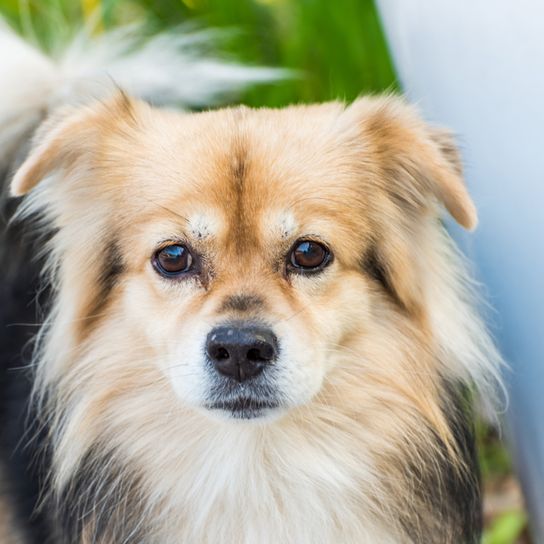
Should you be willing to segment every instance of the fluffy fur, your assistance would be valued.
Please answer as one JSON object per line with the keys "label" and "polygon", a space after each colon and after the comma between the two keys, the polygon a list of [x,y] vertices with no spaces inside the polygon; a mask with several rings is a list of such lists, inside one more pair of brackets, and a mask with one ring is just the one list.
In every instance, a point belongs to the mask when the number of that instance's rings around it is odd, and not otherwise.
{"label": "fluffy fur", "polygon": [[[470,418],[470,392],[475,388],[492,397],[500,359],[477,313],[467,270],[438,218],[443,205],[464,228],[476,226],[476,212],[463,184],[457,152],[449,134],[426,125],[412,107],[395,97],[362,98],[348,106],[338,103],[273,110],[237,108],[198,113],[161,110],[118,91],[111,97],[52,113],[35,135],[32,149],[11,182],[12,195],[28,194],[18,215],[35,219],[48,236],[43,249],[51,306],[36,343],[32,421],[45,446],[39,471],[48,478],[41,486],[46,523],[55,542],[235,543],[477,543],[481,527],[479,486]],[[214,326],[243,320],[267,324],[278,338],[281,354],[264,381],[224,388],[203,355],[206,336]],[[153,269],[152,256],[165,240],[185,243],[198,258],[198,272],[186,279],[164,279]],[[290,274],[285,262],[294,241],[309,238],[326,243],[335,258],[319,275]],[[274,395],[279,406],[242,417],[209,405],[229,394],[249,398]]]}

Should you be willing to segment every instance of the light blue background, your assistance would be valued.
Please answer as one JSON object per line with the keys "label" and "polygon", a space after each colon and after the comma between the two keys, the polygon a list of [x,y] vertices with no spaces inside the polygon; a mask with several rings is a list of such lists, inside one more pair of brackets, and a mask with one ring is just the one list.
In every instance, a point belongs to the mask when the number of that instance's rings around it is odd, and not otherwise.
{"label": "light blue background", "polygon": [[454,128],[464,156],[467,183],[479,210],[480,226],[474,234],[464,236],[455,228],[454,233],[467,253],[477,264],[479,277],[487,287],[487,297],[497,312],[490,323],[511,371],[504,374],[509,387],[510,405],[508,413],[509,431],[517,465],[529,506],[537,543],[544,543],[544,0],[378,0],[378,5],[401,82],[409,98],[419,104],[427,119]]}

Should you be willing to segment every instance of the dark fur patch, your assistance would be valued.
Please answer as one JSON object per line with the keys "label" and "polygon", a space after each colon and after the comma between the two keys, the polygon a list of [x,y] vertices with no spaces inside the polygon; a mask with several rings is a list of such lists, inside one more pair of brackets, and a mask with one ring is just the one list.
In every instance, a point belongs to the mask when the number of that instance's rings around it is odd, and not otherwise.
{"label": "dark fur patch", "polygon": [[223,302],[220,308],[220,312],[236,311],[241,312],[245,312],[262,308],[264,304],[264,302],[262,298],[256,295],[234,295],[226,298]]}
{"label": "dark fur patch", "polygon": [[444,445],[437,436],[436,439],[442,450],[442,455],[435,454],[424,463],[426,471],[421,470],[421,465],[409,465],[406,470],[406,477],[411,479],[414,491],[414,504],[419,505],[414,509],[407,509],[408,515],[404,515],[400,520],[407,534],[416,542],[424,542],[430,544],[476,544],[480,542],[482,527],[482,516],[479,467],[477,460],[471,409],[466,388],[458,384],[449,384],[445,387],[447,396],[442,406],[448,419],[457,450],[463,463],[462,467],[455,466],[451,461]]}
{"label": "dark fur patch", "polygon": [[149,522],[145,520],[142,510],[142,499],[141,482],[139,476],[121,464],[117,457],[103,445],[96,445],[94,449],[88,453],[78,469],[55,502],[57,515],[62,528],[62,544],[70,544],[83,541],[98,544],[109,544],[115,542],[122,542],[128,544],[135,544],[148,541],[143,530],[150,529]]}
{"label": "dark fur patch", "polygon": [[450,511],[450,516],[458,523],[459,537],[458,541],[469,544],[480,542],[483,522],[483,517],[481,499],[481,481],[474,433],[473,414],[470,394],[465,386],[448,384],[446,389],[450,398],[445,402],[444,407],[457,448],[464,463],[464,469],[460,472],[455,470],[450,466],[449,470],[444,470],[444,480],[446,493],[449,498],[447,505]]}
{"label": "dark fur patch", "polygon": [[97,280],[97,294],[88,313],[88,317],[92,321],[94,318],[106,304],[113,289],[119,277],[124,272],[124,266],[121,252],[118,244],[116,240],[111,240],[106,246],[103,255],[103,260],[101,270]]}
{"label": "dark fur patch", "polygon": [[113,288],[118,277],[120,276],[124,269],[122,257],[118,244],[115,240],[112,240],[106,247],[104,254],[104,259],[101,273],[98,279],[99,286],[100,286],[103,299],[107,298],[108,294]]}
{"label": "dark fur patch", "polygon": [[[49,290],[45,285],[38,291],[40,272],[43,263],[37,257],[46,237],[38,243],[30,234],[29,221],[18,221],[8,226],[8,222],[18,207],[20,200],[12,199],[0,203],[0,430],[0,470],[3,479],[1,492],[14,510],[15,520],[24,536],[26,544],[55,544],[50,516],[46,508],[39,510],[38,506],[48,465],[44,444],[48,433],[38,409],[31,401],[33,378],[30,367],[33,338],[45,313],[40,311],[40,307],[48,308]],[[0,172],[0,182],[4,177]]]}
{"label": "dark fur patch", "polygon": [[362,268],[365,273],[382,287],[383,291],[397,304],[402,307],[404,306],[393,286],[390,280],[386,265],[379,257],[377,249],[373,246],[368,249],[362,261]]}

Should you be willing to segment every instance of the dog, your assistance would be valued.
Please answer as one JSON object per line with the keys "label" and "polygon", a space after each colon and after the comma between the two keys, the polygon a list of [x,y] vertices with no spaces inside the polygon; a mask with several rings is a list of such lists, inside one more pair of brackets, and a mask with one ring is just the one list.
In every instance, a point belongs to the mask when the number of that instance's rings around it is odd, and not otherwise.
{"label": "dog", "polygon": [[[347,105],[339,102],[276,109],[236,107],[196,112],[154,106],[126,91],[110,88],[97,99],[81,101],[75,84],[70,105],[53,104],[38,113],[23,103],[5,172],[18,164],[9,186],[12,198],[5,205],[12,224],[4,233],[2,254],[3,429],[3,505],[11,510],[7,534],[14,542],[179,544],[476,543],[481,536],[481,498],[471,410],[473,396],[491,399],[497,389],[500,358],[479,314],[477,298],[468,269],[441,221],[443,208],[466,230],[476,227],[477,213],[463,182],[460,157],[451,134],[424,121],[415,108],[398,96],[362,97]],[[16,322],[35,323],[35,285],[42,310],[30,364],[23,348],[30,332]]]}

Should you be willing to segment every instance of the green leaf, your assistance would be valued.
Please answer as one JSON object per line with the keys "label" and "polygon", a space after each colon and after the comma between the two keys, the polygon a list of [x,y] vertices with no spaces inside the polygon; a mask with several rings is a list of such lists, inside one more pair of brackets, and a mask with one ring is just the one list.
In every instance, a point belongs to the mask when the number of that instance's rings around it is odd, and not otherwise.
{"label": "green leaf", "polygon": [[521,511],[511,511],[503,514],[493,521],[492,525],[484,532],[482,544],[514,544],[520,536],[527,524],[527,517],[525,513]]}

